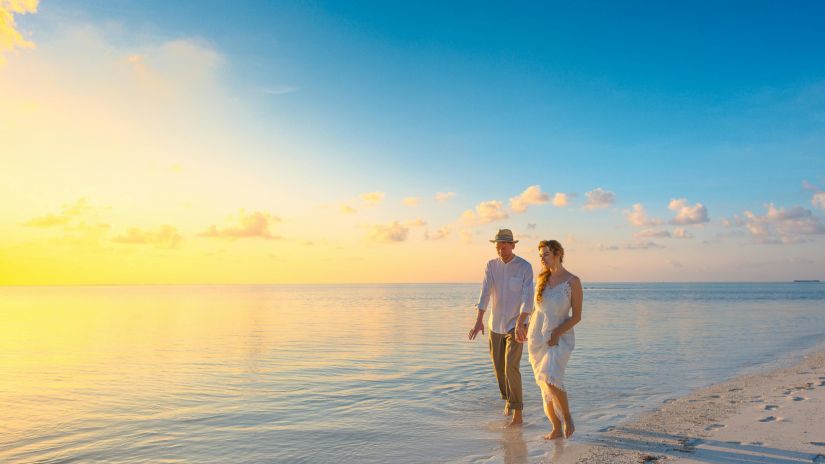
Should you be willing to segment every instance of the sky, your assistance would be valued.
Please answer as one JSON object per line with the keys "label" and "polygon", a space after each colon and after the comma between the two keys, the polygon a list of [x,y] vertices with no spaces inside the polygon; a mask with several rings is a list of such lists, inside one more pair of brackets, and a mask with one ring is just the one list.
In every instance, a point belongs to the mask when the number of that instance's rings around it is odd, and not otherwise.
{"label": "sky", "polygon": [[565,265],[585,281],[777,281],[825,278],[825,37],[821,32],[822,2],[574,2],[536,2],[514,7],[491,2],[288,2],[0,0],[0,285],[480,282],[486,261],[496,256],[491,240],[499,228],[510,228],[519,241],[515,251],[539,269],[537,241],[556,238],[565,246]]}

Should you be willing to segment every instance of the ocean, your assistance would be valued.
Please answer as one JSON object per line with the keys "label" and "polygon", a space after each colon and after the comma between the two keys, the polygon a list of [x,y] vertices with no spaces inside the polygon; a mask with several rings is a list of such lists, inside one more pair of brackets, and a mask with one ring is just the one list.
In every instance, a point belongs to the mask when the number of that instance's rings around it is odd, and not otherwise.
{"label": "ocean", "polygon": [[[466,335],[474,320],[479,284],[364,285],[0,287],[0,463],[139,462],[166,463],[310,463],[533,462],[538,452],[546,462],[562,449],[540,438],[550,431],[525,351],[522,363],[526,426],[516,431],[502,430],[505,420],[490,361],[486,335],[470,342]],[[825,283],[584,283],[583,321],[576,327],[576,345],[564,378],[577,431],[573,441],[586,441],[604,429],[655,408],[667,400],[750,371],[783,365],[825,345]]]}

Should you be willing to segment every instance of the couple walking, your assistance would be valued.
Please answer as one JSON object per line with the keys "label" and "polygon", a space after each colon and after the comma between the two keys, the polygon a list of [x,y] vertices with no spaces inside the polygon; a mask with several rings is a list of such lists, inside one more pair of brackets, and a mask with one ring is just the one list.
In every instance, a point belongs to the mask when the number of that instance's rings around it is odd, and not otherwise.
{"label": "couple walking", "polygon": [[502,398],[506,401],[504,413],[513,416],[509,426],[519,426],[522,422],[523,399],[520,366],[524,342],[526,345],[536,381],[541,390],[544,410],[553,428],[545,439],[569,438],[575,430],[571,416],[566,392],[563,382],[564,371],[575,343],[573,327],[580,321],[583,295],[580,279],[563,267],[564,249],[558,241],[552,240],[538,242],[539,257],[543,268],[534,291],[532,267],[527,261],[513,253],[517,241],[510,230],[501,228],[491,242],[495,243],[498,258],[490,260],[487,264],[477,308],[477,318],[474,326],[469,332],[469,339],[474,339],[479,332],[484,333],[484,315],[492,299],[488,320],[490,352]]}

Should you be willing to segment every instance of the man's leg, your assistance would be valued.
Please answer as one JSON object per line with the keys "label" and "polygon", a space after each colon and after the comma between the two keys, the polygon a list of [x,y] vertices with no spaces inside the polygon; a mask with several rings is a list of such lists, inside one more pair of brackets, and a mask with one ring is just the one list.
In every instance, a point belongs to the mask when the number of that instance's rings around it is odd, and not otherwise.
{"label": "man's leg", "polygon": [[490,352],[496,377],[500,390],[502,399],[507,400],[507,385],[505,373],[505,368],[506,362],[505,358],[506,354],[506,334],[500,334],[490,331],[490,335],[489,339],[490,343]]}
{"label": "man's leg", "polygon": [[508,406],[514,413],[513,424],[521,423],[521,414],[523,407],[522,384],[520,370],[520,364],[524,345],[516,340],[514,331],[510,331],[506,336],[505,351],[505,373],[508,397]]}

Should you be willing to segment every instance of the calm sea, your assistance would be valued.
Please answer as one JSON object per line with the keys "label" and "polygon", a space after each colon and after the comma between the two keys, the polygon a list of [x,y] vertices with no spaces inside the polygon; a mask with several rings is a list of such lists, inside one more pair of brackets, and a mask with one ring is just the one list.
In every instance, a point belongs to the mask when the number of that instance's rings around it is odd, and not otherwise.
{"label": "calm sea", "polygon": [[[503,432],[502,402],[498,397],[485,338],[470,342],[465,338],[473,320],[478,285],[424,285],[85,287],[0,287],[0,462],[66,463],[70,462],[315,463],[526,462],[551,459],[559,450],[539,438],[549,430],[525,352],[523,363],[526,426],[518,432]],[[825,342],[825,283],[601,284],[586,284],[583,320],[576,328],[576,346],[565,377],[580,442],[602,429],[657,406],[663,401],[746,371],[789,362]]]}

